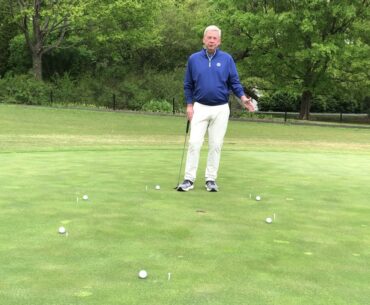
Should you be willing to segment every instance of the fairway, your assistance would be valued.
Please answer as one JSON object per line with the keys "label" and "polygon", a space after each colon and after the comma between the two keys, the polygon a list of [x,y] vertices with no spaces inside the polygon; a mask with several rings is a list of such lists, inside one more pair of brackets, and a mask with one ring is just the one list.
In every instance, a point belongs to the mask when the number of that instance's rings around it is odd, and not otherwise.
{"label": "fairway", "polygon": [[[370,170],[370,129],[300,126],[230,121],[223,150],[218,181],[220,193],[207,193],[203,182],[207,144],[203,148],[195,189],[187,193],[175,192],[184,139],[186,122],[184,117],[151,115],[87,110],[0,105],[0,271],[0,305],[118,305],[206,305],[267,305],[364,305],[369,303],[370,253],[370,213],[369,200]],[[138,279],[138,272],[143,269],[149,273],[147,279]],[[64,226],[69,234],[58,234],[59,226]],[[273,218],[271,225],[264,222],[267,217]],[[81,199],[87,193],[89,200]]]}

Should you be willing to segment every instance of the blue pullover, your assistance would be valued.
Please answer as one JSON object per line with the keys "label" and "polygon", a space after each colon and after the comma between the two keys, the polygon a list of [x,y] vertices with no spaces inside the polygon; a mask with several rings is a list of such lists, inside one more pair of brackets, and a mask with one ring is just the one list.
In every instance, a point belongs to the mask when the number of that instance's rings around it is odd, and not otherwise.
{"label": "blue pullover", "polygon": [[217,49],[215,54],[210,58],[207,56],[206,49],[204,49],[191,55],[188,60],[184,82],[184,90],[186,102],[187,104],[191,104],[194,102],[198,102],[202,104],[211,106],[220,105],[228,103],[230,90],[232,90],[235,95],[240,98],[244,93],[242,86],[240,83],[235,64],[233,58],[227,53]]}

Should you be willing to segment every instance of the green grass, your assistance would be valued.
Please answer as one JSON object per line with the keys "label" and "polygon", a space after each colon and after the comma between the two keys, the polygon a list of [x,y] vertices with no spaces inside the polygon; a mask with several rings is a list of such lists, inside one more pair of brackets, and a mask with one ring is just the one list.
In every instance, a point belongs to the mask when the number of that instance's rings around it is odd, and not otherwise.
{"label": "green grass", "polygon": [[[6,305],[128,304],[191,305],[279,304],[284,305],[369,304],[370,249],[368,188],[370,184],[370,134],[369,130],[239,122],[231,121],[225,141],[218,181],[220,193],[207,193],[202,185],[207,146],[203,148],[196,187],[191,193],[180,193],[173,190],[177,180],[185,132],[185,119],[179,117],[140,115],[121,113],[0,105],[0,271],[0,303]],[[138,280],[139,269],[146,269],[150,276],[145,280]],[[68,236],[57,234],[60,225],[67,227]],[[264,223],[265,217],[276,215],[271,225]],[[80,200],[83,194],[89,194],[89,201]],[[253,200],[257,194],[263,196],[260,202]],[[158,183],[162,190],[153,189]]]}

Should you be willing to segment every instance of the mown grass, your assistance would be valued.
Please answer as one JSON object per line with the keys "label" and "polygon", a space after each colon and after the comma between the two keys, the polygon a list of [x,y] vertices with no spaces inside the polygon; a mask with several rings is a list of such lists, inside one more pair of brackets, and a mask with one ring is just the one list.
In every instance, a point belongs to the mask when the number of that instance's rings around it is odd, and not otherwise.
{"label": "mown grass", "polygon": [[[368,287],[370,250],[368,187],[370,180],[369,144],[370,134],[368,130],[266,124],[231,121],[225,142],[218,182],[221,192],[208,194],[204,189],[202,179],[205,163],[206,147],[203,151],[195,191],[180,194],[172,189],[176,183],[185,133],[185,119],[178,117],[139,115],[134,114],[0,105],[0,210],[0,263],[2,276],[0,280],[0,302],[7,305],[20,304],[198,304],[367,304],[370,297]],[[148,270],[149,278],[140,281],[136,275],[140,269]],[[68,236],[56,233],[61,224],[67,228]],[[263,221],[269,216],[276,218],[270,226]],[[83,194],[89,194],[88,202],[81,199]],[[262,195],[261,202],[254,199],[256,195]],[[153,187],[158,184],[162,187],[159,191]]]}

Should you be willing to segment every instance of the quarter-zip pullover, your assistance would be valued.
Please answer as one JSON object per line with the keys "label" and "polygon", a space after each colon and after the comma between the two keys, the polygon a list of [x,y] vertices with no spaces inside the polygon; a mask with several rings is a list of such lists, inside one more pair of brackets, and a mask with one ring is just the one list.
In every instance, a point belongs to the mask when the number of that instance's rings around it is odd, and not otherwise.
{"label": "quarter-zip pullover", "polygon": [[235,95],[240,98],[244,93],[242,86],[240,83],[234,60],[229,54],[218,49],[213,56],[209,56],[206,51],[206,48],[200,51],[191,55],[188,60],[184,82],[184,88],[186,103],[190,104],[194,102],[198,102],[202,104],[211,106],[220,105],[228,103],[230,90],[232,90]]}

